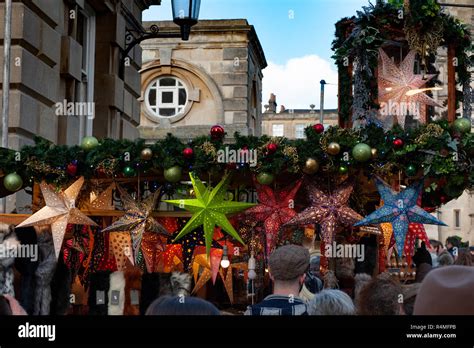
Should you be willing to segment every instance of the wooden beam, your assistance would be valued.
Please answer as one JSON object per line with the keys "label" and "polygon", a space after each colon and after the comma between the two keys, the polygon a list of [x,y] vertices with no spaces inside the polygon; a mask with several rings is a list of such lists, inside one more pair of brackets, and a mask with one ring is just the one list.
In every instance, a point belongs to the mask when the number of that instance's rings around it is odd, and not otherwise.
{"label": "wooden beam", "polygon": [[453,123],[456,118],[456,90],[455,67],[454,63],[455,55],[455,46],[451,44],[448,47],[448,62],[447,60],[448,69],[448,122]]}

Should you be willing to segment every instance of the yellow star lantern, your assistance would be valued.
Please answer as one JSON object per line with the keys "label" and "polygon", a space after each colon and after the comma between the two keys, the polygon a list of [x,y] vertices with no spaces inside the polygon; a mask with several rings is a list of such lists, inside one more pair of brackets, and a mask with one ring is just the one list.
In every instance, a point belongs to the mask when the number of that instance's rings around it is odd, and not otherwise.
{"label": "yellow star lantern", "polygon": [[51,225],[51,227],[56,257],[58,258],[66,230],[68,224],[89,225],[98,225],[75,207],[76,200],[84,183],[84,178],[81,177],[64,191],[56,192],[54,188],[43,181],[40,186],[46,205],[41,209],[16,227],[38,226],[45,225]]}

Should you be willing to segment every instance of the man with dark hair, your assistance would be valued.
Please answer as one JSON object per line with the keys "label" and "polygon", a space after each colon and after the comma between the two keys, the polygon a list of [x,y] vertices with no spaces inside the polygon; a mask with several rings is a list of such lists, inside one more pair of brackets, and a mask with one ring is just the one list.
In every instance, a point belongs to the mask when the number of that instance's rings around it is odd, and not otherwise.
{"label": "man with dark hair", "polygon": [[282,316],[299,315],[308,315],[306,303],[298,297],[297,297],[304,283],[306,274],[309,268],[309,263],[310,257],[309,252],[306,248],[295,245],[285,245],[275,250],[270,256],[268,261],[270,278],[273,282],[273,294],[267,297],[260,303],[249,307],[244,315],[253,315],[257,316],[264,315],[278,315]]}
{"label": "man with dark hair", "polygon": [[358,314],[363,315],[404,315],[403,304],[403,295],[401,286],[398,281],[395,281],[388,273],[383,273],[374,278],[364,286],[360,292],[357,303]]}
{"label": "man with dark hair", "polygon": [[456,260],[459,249],[461,245],[461,238],[457,236],[451,236],[446,239],[446,248],[447,250],[455,260]]}

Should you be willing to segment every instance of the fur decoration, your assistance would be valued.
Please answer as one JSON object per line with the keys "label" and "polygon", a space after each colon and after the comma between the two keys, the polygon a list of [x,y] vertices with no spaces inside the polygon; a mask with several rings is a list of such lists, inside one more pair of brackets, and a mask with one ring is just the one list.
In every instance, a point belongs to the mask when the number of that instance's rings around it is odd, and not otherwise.
{"label": "fur decoration", "polygon": [[[110,285],[108,293],[108,315],[123,315],[124,311],[125,297],[125,279],[123,271],[113,272],[110,276]],[[112,304],[113,298],[113,292],[119,291],[119,295],[118,304]]]}
{"label": "fur decoration", "polygon": [[158,298],[166,295],[173,296],[183,295],[188,296],[190,295],[192,282],[190,274],[175,272],[171,274],[157,273],[145,273],[142,277],[142,284],[140,304],[140,313],[144,315],[149,305]]}
{"label": "fur decoration", "polygon": [[[110,285],[110,271],[99,271],[101,272],[91,273],[90,277],[89,298],[88,304],[89,306],[89,315],[107,315],[108,311],[107,305],[109,301],[108,298],[109,298],[108,294]],[[97,304],[97,296],[96,298],[97,291],[104,291],[104,304]]]}
{"label": "fur decoration", "polygon": [[141,271],[134,267],[130,267],[125,270],[124,274],[125,280],[125,305],[123,313],[125,315],[139,315],[140,311],[139,304],[131,305],[131,295],[132,291],[136,291],[140,292],[142,284],[142,278]]}
{"label": "fur decoration", "polygon": [[51,285],[52,296],[51,309],[51,315],[66,315],[70,311],[71,307],[71,303],[70,298],[72,283],[73,282],[71,269],[68,268],[64,261],[63,253],[61,253],[57,261],[57,265]]}
{"label": "fur decoration", "polygon": [[172,296],[177,296],[181,295],[186,296],[190,296],[191,292],[191,281],[192,279],[190,274],[188,273],[173,272],[170,279],[172,292]]}
{"label": "fur decoration", "polygon": [[51,231],[47,228],[42,228],[37,230],[38,254],[39,264],[35,272],[36,279],[36,283],[34,307],[34,315],[50,315],[50,306],[52,297],[51,290],[51,282],[53,278],[57,263]]}
{"label": "fur decoration", "polygon": [[16,258],[15,263],[15,269],[21,274],[18,298],[21,305],[29,315],[34,314],[35,287],[36,289],[35,273],[39,263],[39,249],[37,243],[37,237],[35,227],[25,227],[23,228],[15,228],[15,234],[22,245],[35,246],[37,255],[31,255],[36,256],[36,260],[34,257],[26,257]]}
{"label": "fur decoration", "polygon": [[15,257],[11,257],[8,254],[18,248],[20,244],[15,234],[13,225],[8,225],[0,222],[0,248],[2,248],[2,254],[0,258],[0,294],[7,294],[15,297],[14,285],[13,287],[14,275],[13,268]]}

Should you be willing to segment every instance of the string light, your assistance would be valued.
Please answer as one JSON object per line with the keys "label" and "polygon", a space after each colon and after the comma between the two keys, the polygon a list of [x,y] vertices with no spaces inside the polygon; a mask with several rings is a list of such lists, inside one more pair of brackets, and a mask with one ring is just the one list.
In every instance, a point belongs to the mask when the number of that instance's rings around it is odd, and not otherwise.
{"label": "string light", "polygon": [[228,248],[225,244],[223,247],[223,255],[220,264],[222,268],[228,268],[230,266],[230,262],[228,256]]}

